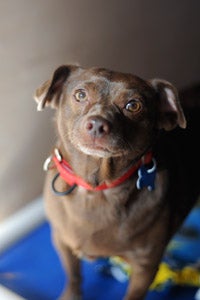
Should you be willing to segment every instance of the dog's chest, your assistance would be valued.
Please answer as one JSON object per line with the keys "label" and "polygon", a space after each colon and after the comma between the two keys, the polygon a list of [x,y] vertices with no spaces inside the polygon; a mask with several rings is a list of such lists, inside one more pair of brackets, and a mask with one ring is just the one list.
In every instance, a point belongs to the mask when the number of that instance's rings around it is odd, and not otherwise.
{"label": "dog's chest", "polygon": [[115,189],[115,192],[100,192],[98,193],[88,192],[80,188],[77,191],[76,196],[71,199],[66,199],[65,208],[65,217],[62,226],[62,237],[64,237],[65,241],[78,256],[92,257],[103,256],[110,256],[127,250],[130,246],[135,229],[137,230],[138,217],[140,218],[138,211],[138,207],[136,203],[133,204],[129,203],[130,207],[127,207],[127,203],[132,201],[130,198],[130,190],[125,195],[124,191]]}
{"label": "dog's chest", "polygon": [[83,252],[83,255],[88,256],[100,255],[103,248],[112,248],[113,243],[120,243],[119,236],[120,225],[126,220],[127,214],[126,209],[122,202],[122,196],[124,202],[124,194],[123,196],[118,192],[113,193],[93,192],[88,192],[80,188],[77,191],[76,196],[66,200],[64,207],[65,211],[65,215],[62,226],[63,232],[62,236],[64,236],[66,243],[76,252]]}

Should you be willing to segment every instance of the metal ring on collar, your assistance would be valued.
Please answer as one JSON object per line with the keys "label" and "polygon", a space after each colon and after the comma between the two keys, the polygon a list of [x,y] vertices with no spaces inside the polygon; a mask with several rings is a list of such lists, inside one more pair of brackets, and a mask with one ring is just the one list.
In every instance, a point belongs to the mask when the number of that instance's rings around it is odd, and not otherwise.
{"label": "metal ring on collar", "polygon": [[62,155],[60,153],[58,148],[55,148],[54,151],[54,155],[55,153],[56,157],[60,163],[62,160]]}
{"label": "metal ring on collar", "polygon": [[61,192],[57,191],[55,187],[55,183],[57,179],[60,175],[58,172],[54,177],[52,181],[52,182],[51,186],[53,191],[55,195],[59,196],[63,196],[68,195],[78,186],[75,184],[72,186],[67,190],[63,192]]}

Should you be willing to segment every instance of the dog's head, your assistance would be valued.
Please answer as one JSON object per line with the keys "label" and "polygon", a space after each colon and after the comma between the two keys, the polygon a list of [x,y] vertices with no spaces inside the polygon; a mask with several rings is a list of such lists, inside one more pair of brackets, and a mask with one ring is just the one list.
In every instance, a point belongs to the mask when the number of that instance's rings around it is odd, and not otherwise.
{"label": "dog's head", "polygon": [[127,155],[134,157],[139,156],[151,146],[156,134],[159,129],[171,130],[177,126],[184,128],[186,127],[186,123],[184,115],[178,99],[178,95],[176,90],[168,81],[157,79],[146,81],[138,77],[131,74],[126,74],[98,68],[85,69],[77,66],[61,66],[54,73],[52,79],[44,83],[36,92],[35,98],[38,104],[38,110],[41,110],[47,106],[57,109],[57,119],[58,131],[61,139],[64,144],[70,143],[78,150],[85,154],[100,157],[109,157]]}

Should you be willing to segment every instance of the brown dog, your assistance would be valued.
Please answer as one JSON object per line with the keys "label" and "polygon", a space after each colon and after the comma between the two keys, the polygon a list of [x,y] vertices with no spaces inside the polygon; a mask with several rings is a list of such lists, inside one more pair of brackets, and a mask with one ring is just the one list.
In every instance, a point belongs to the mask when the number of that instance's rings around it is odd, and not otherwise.
{"label": "brown dog", "polygon": [[199,155],[200,151],[197,140],[199,136],[199,107],[193,111],[191,103],[186,92],[182,102],[188,107],[188,126],[186,130],[186,120],[175,89],[169,82],[158,79],[146,81],[130,74],[125,74],[97,68],[86,69],[76,66],[62,66],[55,71],[52,79],[43,84],[36,92],[35,98],[40,111],[47,105],[57,109],[56,120],[58,136],[55,153],[52,157],[45,185],[45,198],[47,214],[52,225],[55,243],[62,258],[63,264],[68,273],[69,283],[67,291],[63,293],[62,299],[74,300],[81,299],[80,281],[81,281],[79,257],[95,258],[99,256],[104,257],[117,255],[123,258],[134,268],[125,298],[127,300],[142,300],[155,276],[166,245],[197,199],[199,191],[199,170],[200,164]]}

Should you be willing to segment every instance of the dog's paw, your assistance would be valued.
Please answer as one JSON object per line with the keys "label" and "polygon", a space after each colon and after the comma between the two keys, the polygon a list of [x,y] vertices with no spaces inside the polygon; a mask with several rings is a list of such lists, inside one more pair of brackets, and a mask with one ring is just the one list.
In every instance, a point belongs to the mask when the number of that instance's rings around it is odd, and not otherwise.
{"label": "dog's paw", "polygon": [[70,293],[72,292],[67,292],[63,294],[62,294],[60,298],[57,300],[82,300],[82,296],[80,294]]}
{"label": "dog's paw", "polygon": [[72,295],[69,297],[63,297],[63,295],[60,299],[59,297],[59,300],[82,300],[82,296],[78,295]]}

